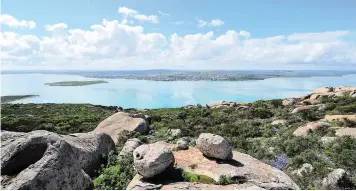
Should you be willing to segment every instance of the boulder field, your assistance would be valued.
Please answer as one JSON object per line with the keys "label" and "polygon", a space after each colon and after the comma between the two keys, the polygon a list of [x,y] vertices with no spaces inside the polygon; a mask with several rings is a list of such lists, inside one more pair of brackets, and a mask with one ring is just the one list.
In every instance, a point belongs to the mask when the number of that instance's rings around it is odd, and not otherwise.
{"label": "boulder field", "polygon": [[[222,189],[299,189],[299,188],[290,177],[283,172],[252,157],[246,154],[234,151],[232,151],[232,158],[223,160],[211,158],[204,155],[200,149],[193,147],[186,150],[173,151],[173,154],[175,162],[174,169],[179,169],[183,171],[209,177],[217,182],[224,176],[239,180],[240,184],[237,183],[229,185],[211,185],[211,188]],[[139,173],[135,177],[128,186],[127,189],[148,189],[153,188],[158,189],[204,189],[210,186],[202,183],[194,183],[177,181],[172,181],[160,179],[160,182],[151,182]],[[163,142],[156,142],[154,147],[149,148],[163,149],[162,148],[174,150],[175,146],[176,145]],[[167,167],[168,171],[167,173],[175,171]],[[159,161],[152,158],[150,163],[155,163],[152,161]],[[135,158],[135,153],[140,147],[134,151],[134,156]]]}

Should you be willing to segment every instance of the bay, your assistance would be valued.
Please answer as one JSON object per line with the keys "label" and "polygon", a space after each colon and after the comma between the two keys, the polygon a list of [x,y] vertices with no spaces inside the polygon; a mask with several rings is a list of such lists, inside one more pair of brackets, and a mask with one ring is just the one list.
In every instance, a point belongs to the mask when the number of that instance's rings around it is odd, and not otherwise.
{"label": "bay", "polygon": [[160,81],[135,80],[115,79],[103,79],[109,83],[84,86],[49,86],[44,84],[53,82],[66,81],[95,80],[104,80],[102,79],[90,78],[74,75],[50,74],[1,74],[1,95],[15,95],[34,94],[40,96],[11,102],[14,103],[86,103],[109,106],[121,106],[124,108],[138,108],[143,109],[179,107],[190,104],[201,104],[203,105],[219,101],[237,101],[250,102],[263,99],[263,100],[301,96],[312,92],[318,87],[343,85],[348,86],[356,86],[356,74],[340,76],[324,77],[300,77],[272,78],[263,80],[247,81]]}

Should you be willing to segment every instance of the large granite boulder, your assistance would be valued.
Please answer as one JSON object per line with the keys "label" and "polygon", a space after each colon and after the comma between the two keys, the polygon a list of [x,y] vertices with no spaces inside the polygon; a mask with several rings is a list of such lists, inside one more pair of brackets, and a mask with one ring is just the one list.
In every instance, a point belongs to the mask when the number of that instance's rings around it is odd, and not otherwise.
{"label": "large granite boulder", "polygon": [[119,156],[130,156],[130,155],[132,156],[133,151],[138,147],[141,145],[142,145],[142,143],[139,139],[135,138],[131,139],[128,139],[124,145],[123,149],[120,151]]}
{"label": "large granite boulder", "polygon": [[322,186],[326,189],[339,190],[343,190],[347,189],[348,190],[356,189],[356,185],[353,184],[350,178],[350,176],[345,170],[341,169],[336,169],[329,173],[327,177],[324,178],[322,182]]}
{"label": "large granite boulder", "polygon": [[[95,170],[99,169],[101,163],[102,155],[107,154],[114,148],[114,143],[110,137],[103,133],[93,133],[69,135],[60,135],[46,131],[40,130],[27,133],[21,133],[5,131],[1,131],[1,168],[2,176],[12,177],[10,179],[5,177],[7,183],[12,186],[15,181],[17,186],[20,182],[27,181],[26,185],[32,184],[31,188],[36,189],[35,184],[36,179],[24,179],[23,172],[28,172],[32,177],[40,176],[43,178],[47,177],[50,185],[43,184],[53,189],[60,189],[62,188],[71,189],[70,185],[63,183],[63,187],[54,188],[56,184],[60,186],[61,182],[69,181],[68,178],[74,174],[81,176],[82,172],[87,176],[94,175]],[[50,163],[46,163],[46,168],[52,168],[53,173],[61,174],[62,176],[50,179],[52,175],[42,177],[42,173],[46,174],[48,172],[41,172],[41,165],[49,158],[51,159]],[[75,187],[81,185],[73,185],[73,189],[86,189],[87,184],[82,183],[82,187]],[[70,168],[73,172],[65,171],[61,171],[62,169]],[[36,185],[40,190],[44,185]],[[33,166],[38,167],[34,172]],[[68,162],[68,167],[65,166],[58,168],[62,165],[67,165]],[[69,145],[67,146],[58,146],[60,145]],[[65,160],[68,155],[68,161]],[[27,182],[32,180],[35,182]],[[52,151],[55,148],[56,152]],[[71,166],[75,163],[74,167]],[[55,156],[50,156],[52,154]]]}
{"label": "large granite boulder", "polygon": [[310,131],[314,131],[318,129],[323,128],[331,127],[331,124],[324,122],[311,122],[309,123],[304,126],[298,127],[293,133],[294,136],[307,136]]}
{"label": "large granite boulder", "polygon": [[[15,190],[23,189],[28,190],[32,189],[39,190],[58,190],[91,189],[93,188],[93,184],[90,178],[82,169],[70,145],[63,140],[59,140],[53,143],[38,142],[34,140],[26,144],[27,148],[21,153],[15,156],[2,167],[2,175],[14,176],[11,178],[6,179],[1,183],[6,189]],[[39,160],[34,161],[35,157]],[[15,168],[19,166],[23,168]]]}
{"label": "large granite boulder", "polygon": [[159,144],[159,141],[158,143],[141,145],[135,149],[133,153],[134,161],[134,165],[136,170],[138,174],[142,175],[145,178],[150,178],[165,171],[168,168],[173,166],[174,164],[174,156],[171,148],[168,147],[163,144]]}
{"label": "large granite boulder", "polygon": [[145,133],[149,131],[149,126],[145,116],[142,114],[131,114],[123,112],[118,112],[110,116],[101,122],[99,124],[94,130],[94,132],[103,132],[108,134],[112,138],[115,143],[116,144],[117,144],[118,138],[121,132],[125,130],[128,131],[135,131],[141,133]]}
{"label": "large granite boulder", "polygon": [[232,148],[227,140],[221,136],[209,133],[201,133],[196,141],[196,146],[205,156],[215,158],[217,159],[228,160],[232,158]]}
{"label": "large granite boulder", "polygon": [[62,136],[65,141],[71,146],[83,170],[91,176],[94,175],[96,170],[99,169],[102,162],[102,156],[107,154],[116,147],[115,146],[114,143],[110,136],[104,133],[96,132],[90,132],[86,133],[80,133],[74,134],[67,136]]}
{"label": "large granite boulder", "polygon": [[[215,181],[218,182],[221,176],[229,176],[234,179],[239,179],[241,184],[235,185],[230,185],[226,187],[222,186],[216,189],[252,189],[252,188],[256,189],[260,188],[267,189],[299,189],[299,188],[290,177],[280,170],[262,162],[246,154],[233,151],[233,156],[231,160],[226,161],[207,158],[195,147],[191,147],[187,150],[173,151],[176,164],[175,169],[182,169],[183,171],[206,176],[211,178]],[[194,189],[197,184],[189,185],[192,183],[183,183],[180,181],[166,183],[164,179],[159,182],[152,182],[137,175],[130,183],[127,189],[143,189],[146,185],[150,187],[154,187],[162,189],[185,189],[190,188]],[[158,144],[162,144],[173,149],[176,145],[162,142],[157,143]],[[208,185],[198,183],[200,184],[196,189],[204,188],[205,189]],[[214,185],[209,184],[210,188],[215,188]]]}

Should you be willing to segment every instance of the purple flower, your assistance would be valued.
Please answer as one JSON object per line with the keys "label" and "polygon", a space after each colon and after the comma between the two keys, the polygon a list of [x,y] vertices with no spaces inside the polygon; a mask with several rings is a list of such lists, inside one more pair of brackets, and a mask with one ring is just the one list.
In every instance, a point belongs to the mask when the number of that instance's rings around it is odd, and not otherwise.
{"label": "purple flower", "polygon": [[279,129],[274,127],[273,129],[275,133],[279,133],[278,132]]}
{"label": "purple flower", "polygon": [[284,168],[288,163],[289,162],[289,158],[285,155],[280,155],[276,157],[273,164],[274,167],[280,169]]}

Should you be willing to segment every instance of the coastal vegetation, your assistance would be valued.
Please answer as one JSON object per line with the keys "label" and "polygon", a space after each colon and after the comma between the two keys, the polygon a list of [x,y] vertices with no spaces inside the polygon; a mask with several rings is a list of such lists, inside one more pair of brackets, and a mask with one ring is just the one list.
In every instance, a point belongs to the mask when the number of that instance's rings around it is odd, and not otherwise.
{"label": "coastal vegetation", "polygon": [[94,80],[92,81],[65,81],[59,82],[47,83],[44,85],[55,86],[84,86],[96,84],[107,83],[109,82],[102,80]]}
{"label": "coastal vegetation", "polygon": [[10,95],[8,96],[1,96],[1,103],[7,103],[18,100],[29,98],[33,97],[37,97],[39,95]]}
{"label": "coastal vegetation", "polygon": [[[151,143],[160,140],[175,144],[179,137],[173,137],[168,133],[170,129],[181,129],[181,137],[186,137],[193,140],[202,133],[211,133],[220,135],[228,139],[235,150],[248,154],[287,173],[303,189],[319,189],[321,180],[330,173],[330,169],[341,168],[347,170],[356,184],[356,139],[348,136],[338,137],[332,143],[323,143],[323,137],[335,137],[335,129],[322,129],[315,131],[304,137],[293,136],[293,132],[299,127],[311,121],[317,121],[329,114],[356,114],[356,97],[345,96],[329,99],[320,99],[325,106],[324,110],[314,109],[299,113],[292,113],[293,105],[283,105],[281,99],[253,102],[246,110],[236,106],[217,108],[199,105],[192,108],[168,108],[144,110],[128,109],[123,111],[130,113],[140,113],[150,116],[150,134],[144,135],[132,132],[123,132],[120,136],[115,151],[105,158],[109,162],[103,165],[94,183],[96,189],[124,189],[133,177],[132,158],[117,160],[115,153],[119,153],[128,138],[137,138],[146,143]],[[117,107],[108,107],[86,104],[2,104],[2,130],[28,132],[41,129],[63,134],[87,132],[92,131],[100,121],[116,112]],[[309,163],[314,167],[314,171],[301,177],[292,173],[305,163]],[[203,176],[182,172],[182,176],[186,181],[199,182],[212,181]],[[225,184],[232,181],[227,177],[221,177],[220,181],[214,184]],[[342,125],[356,128],[355,123],[351,121],[344,121]],[[271,125],[271,122],[280,119],[286,120],[284,124]]]}

